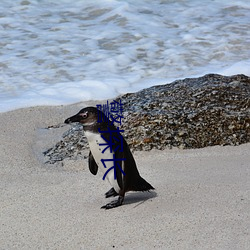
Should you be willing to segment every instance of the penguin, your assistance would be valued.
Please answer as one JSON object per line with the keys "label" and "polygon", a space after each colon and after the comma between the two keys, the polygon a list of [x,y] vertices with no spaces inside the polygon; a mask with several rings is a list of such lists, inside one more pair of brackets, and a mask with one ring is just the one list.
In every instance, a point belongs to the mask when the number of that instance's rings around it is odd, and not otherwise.
{"label": "penguin", "polygon": [[[101,208],[108,209],[114,208],[122,205],[125,197],[125,193],[129,191],[147,191],[155,189],[148,182],[141,177],[137,168],[136,163],[127,143],[123,136],[120,134],[120,130],[114,126],[112,122],[104,114],[104,113],[95,107],[86,107],[81,110],[75,115],[66,119],[64,123],[68,124],[76,122],[80,123],[83,127],[84,132],[89,144],[90,149],[88,161],[90,172],[94,175],[96,175],[99,168],[104,174],[105,178],[110,184],[112,188],[107,192],[105,194],[105,198],[118,196],[118,199],[111,202],[101,207]],[[111,139],[110,148],[108,148],[107,144]],[[113,131],[112,136],[106,131]],[[100,114],[103,119],[99,120]],[[105,162],[105,158],[110,160]]]}

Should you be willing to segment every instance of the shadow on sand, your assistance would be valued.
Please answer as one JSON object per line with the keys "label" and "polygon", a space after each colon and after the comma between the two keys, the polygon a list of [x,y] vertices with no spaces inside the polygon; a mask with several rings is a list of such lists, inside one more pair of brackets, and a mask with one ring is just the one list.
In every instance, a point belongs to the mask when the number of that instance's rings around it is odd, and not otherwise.
{"label": "shadow on sand", "polygon": [[127,193],[125,197],[123,205],[133,204],[136,205],[132,208],[134,208],[142,204],[148,200],[157,197],[157,193],[154,191],[147,191],[143,192],[135,192]]}

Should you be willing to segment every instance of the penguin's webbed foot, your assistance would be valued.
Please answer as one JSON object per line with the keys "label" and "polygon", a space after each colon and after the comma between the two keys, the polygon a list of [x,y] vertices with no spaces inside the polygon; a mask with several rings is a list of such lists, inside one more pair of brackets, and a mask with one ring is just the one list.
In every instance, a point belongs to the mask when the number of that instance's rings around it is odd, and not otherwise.
{"label": "penguin's webbed foot", "polygon": [[125,197],[119,196],[118,200],[113,201],[101,207],[103,209],[109,209],[117,207],[122,205],[124,198]]}
{"label": "penguin's webbed foot", "polygon": [[105,196],[106,198],[113,197],[117,196],[119,194],[114,190],[116,189],[112,188],[107,192],[106,191]]}

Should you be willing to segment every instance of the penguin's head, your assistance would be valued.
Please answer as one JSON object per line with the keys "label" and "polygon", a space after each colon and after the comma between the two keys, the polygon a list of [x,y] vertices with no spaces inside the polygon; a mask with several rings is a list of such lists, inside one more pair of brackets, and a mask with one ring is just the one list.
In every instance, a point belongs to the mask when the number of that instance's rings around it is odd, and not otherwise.
{"label": "penguin's head", "polygon": [[96,124],[98,120],[98,112],[102,112],[96,109],[98,108],[92,107],[87,107],[81,110],[75,115],[66,119],[65,122],[66,124],[75,123],[73,122],[78,122],[82,124],[84,126],[90,126]]}

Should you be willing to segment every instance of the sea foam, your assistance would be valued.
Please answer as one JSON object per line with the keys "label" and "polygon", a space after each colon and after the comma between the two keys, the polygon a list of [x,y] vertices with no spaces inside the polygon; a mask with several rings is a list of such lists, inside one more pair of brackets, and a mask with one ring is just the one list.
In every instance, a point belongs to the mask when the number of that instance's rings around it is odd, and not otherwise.
{"label": "sea foam", "polygon": [[95,1],[77,0],[73,2],[68,0],[58,1],[43,0],[39,1],[12,1],[2,0],[0,8],[0,33],[1,37],[0,60],[1,79],[0,84],[0,112],[37,105],[55,105],[66,104],[88,100],[98,100],[116,97],[117,95],[135,91],[155,85],[168,83],[176,79],[199,76],[209,73],[218,73],[226,75],[241,74],[250,75],[250,52],[249,48],[250,40],[249,18],[250,4],[245,1],[220,0],[160,1],[131,1],[100,0]]}

